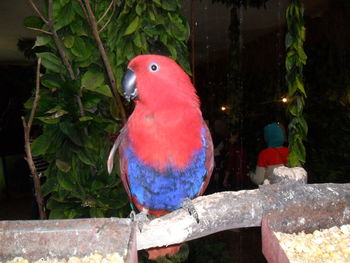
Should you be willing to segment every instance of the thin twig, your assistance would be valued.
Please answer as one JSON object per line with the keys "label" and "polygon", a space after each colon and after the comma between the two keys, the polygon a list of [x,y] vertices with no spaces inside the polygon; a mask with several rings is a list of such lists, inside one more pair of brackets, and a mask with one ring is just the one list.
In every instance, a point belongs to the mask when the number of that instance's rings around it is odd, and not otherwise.
{"label": "thin twig", "polygon": [[31,128],[33,121],[34,117],[38,102],[40,98],[39,94],[40,88],[40,74],[41,58],[38,58],[37,64],[36,79],[36,87],[35,96],[33,104],[30,115],[27,126],[30,128]]}
{"label": "thin twig", "polygon": [[25,119],[22,115],[22,120],[24,131],[25,148],[26,156],[26,160],[30,169],[33,179],[34,183],[34,187],[36,200],[38,207],[40,219],[46,219],[45,207],[42,195],[41,188],[40,176],[38,173],[34,163],[31,151],[30,142],[30,133],[33,121],[40,96],[39,94],[40,88],[40,72],[41,58],[38,58],[36,76],[36,85],[35,96],[28,123],[26,123]]}
{"label": "thin twig", "polygon": [[87,18],[89,24],[90,22],[89,18],[87,12],[87,11],[82,1],[83,0],[76,0],[80,5],[83,11],[83,13],[84,13],[86,18]]}
{"label": "thin twig", "polygon": [[43,21],[46,25],[47,24],[49,23],[47,19],[45,18],[37,7],[32,0],[27,0],[31,5],[35,11]]}
{"label": "thin twig", "polygon": [[89,0],[84,0],[84,1],[88,15],[88,18],[90,22],[90,25],[93,37],[94,37],[96,42],[107,73],[110,82],[110,86],[112,93],[116,100],[117,104],[118,105],[120,109],[121,117],[123,123],[126,123],[126,114],[120,97],[117,91],[115,78],[105,50],[102,42],[99,35],[96,20],[90,5]]}
{"label": "thin twig", "polygon": [[[85,113],[81,99],[82,98],[78,95],[76,95],[76,99],[79,107],[80,115],[81,117],[85,117]],[[86,136],[88,136],[88,132],[87,127],[84,127],[84,132]]]}
{"label": "thin twig", "polygon": [[31,30],[37,31],[43,33],[47,34],[52,35],[52,33],[48,31],[46,31],[42,29],[35,28],[31,27],[25,27]]}
{"label": "thin twig", "polygon": [[113,17],[115,8],[115,6],[113,6],[113,10],[112,13],[106,22],[98,32],[99,33],[103,32],[106,28],[110,22]]}
{"label": "thin twig", "polygon": [[114,1],[112,0],[111,1],[111,2],[109,6],[107,8],[104,13],[101,17],[97,22],[97,25],[100,24],[107,14],[113,5]]}

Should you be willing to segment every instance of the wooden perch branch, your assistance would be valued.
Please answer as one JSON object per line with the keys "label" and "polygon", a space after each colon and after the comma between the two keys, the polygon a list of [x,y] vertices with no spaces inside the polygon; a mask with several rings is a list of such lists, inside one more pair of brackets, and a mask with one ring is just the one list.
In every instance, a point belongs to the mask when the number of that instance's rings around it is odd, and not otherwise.
{"label": "wooden perch branch", "polygon": [[[235,228],[252,227],[260,226],[263,217],[274,211],[284,211],[291,207],[302,209],[306,207],[311,207],[316,210],[341,203],[346,207],[350,207],[350,184],[320,184],[310,185],[298,183],[288,183],[286,184],[277,184],[262,186],[258,189],[254,190],[247,190],[235,192],[222,192],[196,198],[193,202],[198,213],[200,222],[198,224],[193,217],[189,215],[187,211],[180,209],[164,216],[153,220],[148,223],[143,225],[142,232],[137,232],[137,242],[138,250],[180,243],[188,241],[209,235],[213,233]],[[350,217],[350,210],[348,209],[345,216]]]}
{"label": "wooden perch branch", "polygon": [[22,121],[24,129],[25,150],[26,154],[26,160],[29,166],[34,183],[35,195],[38,206],[39,213],[40,219],[46,219],[45,208],[41,191],[40,175],[37,171],[32,156],[30,144],[30,134],[33,121],[40,96],[39,94],[40,88],[40,72],[41,58],[39,58],[37,63],[36,80],[36,85],[35,96],[29,119],[27,124],[24,117],[22,117]]}

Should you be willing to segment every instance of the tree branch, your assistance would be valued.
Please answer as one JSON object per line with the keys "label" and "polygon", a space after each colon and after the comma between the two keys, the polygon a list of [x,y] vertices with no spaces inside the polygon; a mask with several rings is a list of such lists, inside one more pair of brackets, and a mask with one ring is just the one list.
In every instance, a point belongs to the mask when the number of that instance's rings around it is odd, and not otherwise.
{"label": "tree branch", "polygon": [[66,68],[71,79],[74,80],[76,79],[74,72],[65,54],[64,47],[59,37],[58,36],[57,32],[54,27],[53,14],[52,16],[53,8],[53,0],[49,0],[48,3],[48,25],[53,35],[53,38],[58,50],[60,56]]}
{"label": "tree branch", "polygon": [[[85,113],[81,99],[82,98],[78,95],[76,95],[76,98],[79,108],[80,115],[81,117],[85,117]],[[84,127],[84,129],[83,129],[86,136],[90,135],[89,134],[87,128],[88,127]]]}
{"label": "tree branch", "polygon": [[86,9],[82,1],[83,0],[77,0],[81,7],[85,16],[87,18],[89,25],[90,23],[90,22],[88,14]]}
{"label": "tree branch", "polygon": [[[349,194],[350,188],[350,184],[316,184],[312,185],[296,183],[279,184],[265,185],[255,190],[246,190],[235,192],[222,192],[196,198],[193,202],[199,217],[199,223],[182,208],[164,216],[153,220],[143,225],[142,232],[137,232],[137,242],[138,250],[181,243],[202,237],[225,230],[237,228],[260,226],[263,217],[275,211],[300,211],[300,216],[305,217],[309,215],[303,211],[315,211],[324,210],[331,206],[338,206],[342,208],[350,207],[350,199]],[[344,211],[345,220],[350,220],[350,213]]]}
{"label": "tree branch", "polygon": [[97,44],[102,59],[110,82],[110,87],[113,95],[120,109],[121,117],[123,123],[126,123],[126,113],[116,87],[116,83],[111,65],[110,64],[106,53],[103,44],[99,35],[96,20],[90,5],[89,0],[84,0],[84,1],[86,8],[91,29],[93,37],[94,37]]}
{"label": "tree branch", "polygon": [[49,23],[47,19],[45,18],[37,7],[32,0],[27,0],[33,8],[35,11],[43,21],[46,25],[47,24]]}
{"label": "tree branch", "polygon": [[52,35],[52,33],[48,31],[41,29],[30,27],[25,27],[31,30],[37,31],[43,33],[50,35]]}
{"label": "tree branch", "polygon": [[33,178],[36,201],[38,205],[40,219],[46,219],[45,208],[41,191],[41,186],[40,177],[35,166],[32,156],[30,144],[30,133],[33,121],[40,96],[39,94],[40,88],[40,72],[41,58],[39,58],[37,63],[36,80],[36,85],[35,96],[28,123],[26,123],[25,119],[22,115],[22,120],[24,131],[25,150],[26,154],[26,158],[25,158],[27,162]]}

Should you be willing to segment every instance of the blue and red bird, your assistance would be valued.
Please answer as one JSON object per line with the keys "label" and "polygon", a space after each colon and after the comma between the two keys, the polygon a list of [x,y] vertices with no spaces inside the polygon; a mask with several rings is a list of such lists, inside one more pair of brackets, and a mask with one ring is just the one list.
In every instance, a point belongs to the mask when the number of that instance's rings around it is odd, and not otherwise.
{"label": "blue and red bird", "polygon": [[199,99],[189,77],[178,64],[168,57],[156,55],[140,55],[131,60],[123,79],[122,87],[124,96],[128,101],[134,100],[135,104],[134,110],[113,146],[108,162],[108,171],[112,171],[114,153],[119,146],[121,177],[125,189],[131,201],[139,211],[145,211],[150,215],[158,217],[182,207],[185,201],[192,199],[204,193],[210,179],[214,165],[213,154],[213,145],[209,130],[202,117]]}

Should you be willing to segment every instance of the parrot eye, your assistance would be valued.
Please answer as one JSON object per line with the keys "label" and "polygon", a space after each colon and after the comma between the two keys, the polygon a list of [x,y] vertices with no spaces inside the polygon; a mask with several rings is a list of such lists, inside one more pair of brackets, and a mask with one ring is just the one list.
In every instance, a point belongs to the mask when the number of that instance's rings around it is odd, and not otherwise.
{"label": "parrot eye", "polygon": [[149,70],[152,72],[157,72],[159,69],[159,67],[157,63],[151,63],[149,66]]}

